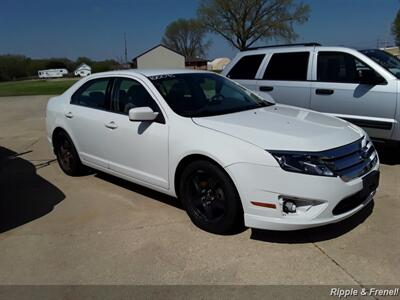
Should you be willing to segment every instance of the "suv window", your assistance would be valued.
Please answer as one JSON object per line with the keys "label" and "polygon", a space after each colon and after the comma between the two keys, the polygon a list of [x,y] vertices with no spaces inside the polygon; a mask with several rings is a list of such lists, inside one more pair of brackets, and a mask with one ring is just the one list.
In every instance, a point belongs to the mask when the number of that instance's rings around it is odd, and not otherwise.
{"label": "suv window", "polygon": [[127,115],[130,109],[137,107],[149,107],[153,109],[153,111],[160,111],[154,100],[142,84],[132,79],[118,78],[116,80],[114,92],[114,99],[112,107],[114,112],[125,114]]}
{"label": "suv window", "polygon": [[307,81],[307,75],[310,52],[292,52],[290,53],[277,53],[273,54],[269,62],[266,70],[262,79],[269,80],[297,81]]}
{"label": "suv window", "polygon": [[317,72],[317,81],[325,82],[348,83],[359,83],[363,71],[368,70],[376,72],[364,63],[352,55],[347,53],[341,52],[322,52],[324,51],[318,53]]}
{"label": "suv window", "polygon": [[107,95],[107,91],[109,87],[110,82],[110,78],[102,78],[100,79],[95,79],[88,82],[83,85],[79,90],[75,92],[71,99],[71,103],[74,104],[98,109],[107,110],[109,109]]}
{"label": "suv window", "polygon": [[235,79],[255,79],[256,74],[265,56],[266,55],[263,54],[259,55],[250,55],[242,57],[235,65],[230,71],[227,76],[228,78]]}

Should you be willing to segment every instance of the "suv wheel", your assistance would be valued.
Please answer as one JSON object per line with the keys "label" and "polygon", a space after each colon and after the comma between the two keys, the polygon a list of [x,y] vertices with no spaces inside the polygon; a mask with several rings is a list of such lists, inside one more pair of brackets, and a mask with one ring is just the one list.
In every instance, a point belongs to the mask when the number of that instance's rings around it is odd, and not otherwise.
{"label": "suv wheel", "polygon": [[74,145],[72,141],[66,132],[62,131],[56,136],[55,143],[55,151],[58,162],[61,168],[67,175],[74,176],[83,175],[84,167],[81,162],[78,154]]}
{"label": "suv wheel", "polygon": [[181,179],[179,192],[184,206],[190,218],[195,225],[206,231],[218,234],[222,234],[233,233],[243,226],[243,211],[238,193],[232,181],[229,177],[221,168],[210,162],[206,161],[195,161],[185,168],[182,174]]}

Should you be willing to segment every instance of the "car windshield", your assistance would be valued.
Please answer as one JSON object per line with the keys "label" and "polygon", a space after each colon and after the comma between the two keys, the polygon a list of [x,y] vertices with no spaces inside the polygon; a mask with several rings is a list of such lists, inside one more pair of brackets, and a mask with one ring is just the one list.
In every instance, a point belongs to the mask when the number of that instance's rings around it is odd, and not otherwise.
{"label": "car windshield", "polygon": [[149,78],[174,112],[185,117],[202,117],[219,115],[254,109],[268,106],[273,104],[263,99],[258,95],[223,77],[215,74],[207,73],[187,73],[183,74],[173,74],[150,76]]}
{"label": "car windshield", "polygon": [[390,54],[385,51],[376,49],[371,49],[373,50],[362,50],[361,52],[370,58],[390,72],[395,76],[400,79],[400,60],[394,56]]}

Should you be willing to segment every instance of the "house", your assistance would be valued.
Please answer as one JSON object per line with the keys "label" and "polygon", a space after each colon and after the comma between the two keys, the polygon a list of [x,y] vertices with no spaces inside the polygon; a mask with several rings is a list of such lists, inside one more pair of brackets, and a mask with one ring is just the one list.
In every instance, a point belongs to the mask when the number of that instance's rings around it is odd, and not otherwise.
{"label": "house", "polygon": [[62,69],[55,69],[39,70],[38,73],[38,77],[41,78],[60,78],[67,74],[68,74],[68,70],[64,68],[60,68]]}
{"label": "house", "polygon": [[169,48],[165,45],[159,44],[132,59],[132,68],[145,69],[181,69],[185,68],[185,57],[179,53],[174,50]]}
{"label": "house", "polygon": [[207,70],[207,65],[208,61],[204,59],[200,58],[186,58],[185,63],[185,67],[189,69],[196,69],[203,70]]}
{"label": "house", "polygon": [[229,64],[230,63],[230,59],[228,58],[217,58],[212,61],[208,63],[208,70],[220,72],[221,71],[225,68],[225,66]]}
{"label": "house", "polygon": [[86,77],[86,76],[91,75],[91,67],[88,65],[84,63],[82,63],[74,72],[75,76]]}

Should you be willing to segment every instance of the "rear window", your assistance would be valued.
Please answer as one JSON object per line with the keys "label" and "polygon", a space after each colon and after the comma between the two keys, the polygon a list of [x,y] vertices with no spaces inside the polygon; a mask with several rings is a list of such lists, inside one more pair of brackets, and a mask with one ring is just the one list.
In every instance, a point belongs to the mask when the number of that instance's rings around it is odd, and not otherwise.
{"label": "rear window", "polygon": [[291,53],[275,53],[271,58],[263,77],[263,79],[268,80],[298,81],[307,81],[307,75],[309,59],[309,52],[293,52]]}
{"label": "rear window", "polygon": [[235,65],[228,74],[227,77],[233,79],[255,79],[256,74],[265,56],[266,55],[249,55],[241,58]]}

